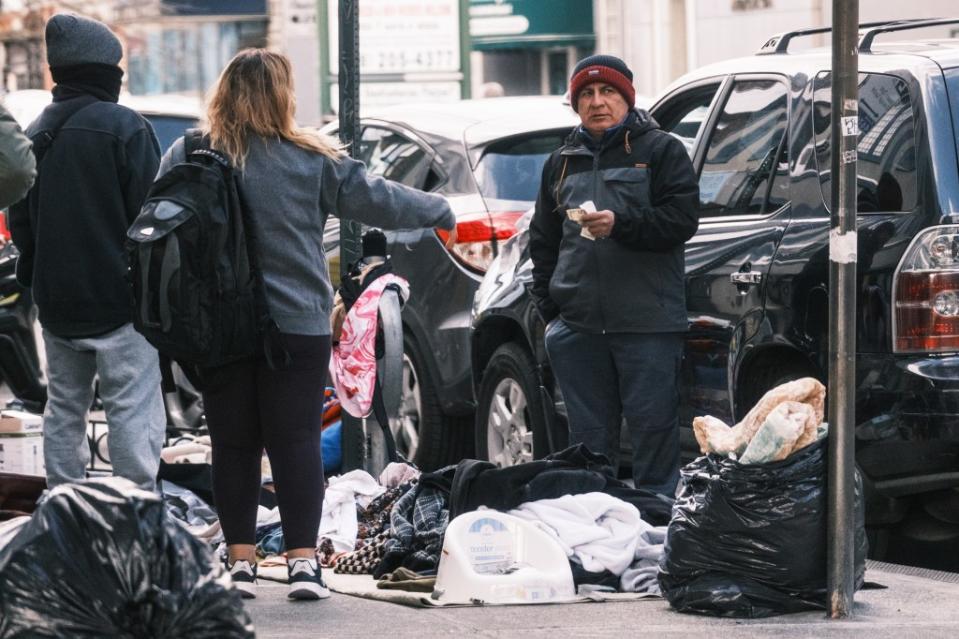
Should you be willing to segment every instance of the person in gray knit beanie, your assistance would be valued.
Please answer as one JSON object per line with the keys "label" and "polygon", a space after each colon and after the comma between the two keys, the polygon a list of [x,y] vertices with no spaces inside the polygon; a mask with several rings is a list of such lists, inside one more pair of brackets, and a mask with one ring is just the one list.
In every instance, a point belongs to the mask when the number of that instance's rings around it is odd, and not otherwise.
{"label": "person in gray knit beanie", "polygon": [[45,33],[47,59],[54,82],[58,85],[54,90],[54,100],[58,98],[58,92],[90,94],[101,100],[117,102],[121,87],[123,70],[118,66],[123,54],[122,46],[116,35],[104,23],[71,13],[56,14],[47,22]]}
{"label": "person in gray knit beanie", "polygon": [[48,487],[84,480],[90,453],[86,440],[87,417],[97,376],[109,430],[109,449],[113,473],[154,491],[166,424],[157,353],[132,326],[133,295],[127,279],[126,232],[142,205],[159,165],[159,146],[151,126],[140,114],[118,103],[123,74],[119,64],[123,54],[120,41],[105,24],[73,14],[56,14],[46,23],[46,56],[54,82],[52,102],[25,131],[35,144],[42,139],[35,183],[25,199],[11,207],[8,217],[12,238],[19,251],[17,281],[31,289],[43,333],[48,369],[47,399],[43,423],[45,469]]}
{"label": "person in gray knit beanie", "polygon": [[46,25],[45,36],[48,63],[50,67],[61,67],[85,64],[100,64],[117,66],[122,58],[122,46],[115,34],[103,23],[74,14],[57,14],[50,19]]}

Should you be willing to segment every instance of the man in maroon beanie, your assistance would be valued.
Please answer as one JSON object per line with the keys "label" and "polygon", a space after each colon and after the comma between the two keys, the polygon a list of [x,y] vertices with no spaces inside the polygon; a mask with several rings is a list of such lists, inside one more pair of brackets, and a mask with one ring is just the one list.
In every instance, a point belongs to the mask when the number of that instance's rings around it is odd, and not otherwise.
{"label": "man in maroon beanie", "polygon": [[646,111],[636,108],[632,72],[621,59],[606,55],[593,55],[577,63],[570,81],[570,102],[582,123],[546,162],[529,236],[534,278],[529,291],[546,322],[546,348],[567,408],[571,444],[583,443],[592,451],[607,456],[615,473],[618,462],[620,426],[625,417],[633,449],[632,472],[636,487],[672,496],[679,476],[678,383],[687,321],[684,278],[684,244],[698,228],[699,189],[696,174],[682,142],[663,131]]}

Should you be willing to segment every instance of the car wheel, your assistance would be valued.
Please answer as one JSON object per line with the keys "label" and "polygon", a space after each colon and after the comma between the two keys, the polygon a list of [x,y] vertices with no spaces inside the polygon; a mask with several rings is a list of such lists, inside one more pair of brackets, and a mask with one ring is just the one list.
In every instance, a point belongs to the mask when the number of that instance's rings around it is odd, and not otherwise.
{"label": "car wheel", "polygon": [[419,378],[410,357],[404,352],[403,359],[401,400],[397,418],[391,424],[391,428],[398,452],[408,459],[414,459],[418,453],[420,437],[419,432],[423,413],[422,394]]}
{"label": "car wheel", "polygon": [[529,354],[518,344],[510,343],[497,348],[485,369],[479,391],[475,431],[476,455],[503,467],[511,466],[542,457],[550,451],[546,437],[546,427],[535,364]]}
{"label": "car wheel", "polygon": [[423,363],[423,359],[411,338],[407,335],[404,339],[404,357],[402,379],[403,384],[398,417],[391,421],[391,430],[399,453],[424,470],[431,470],[459,461],[465,452],[464,444],[469,422],[468,418],[448,416],[442,410],[437,391]]}

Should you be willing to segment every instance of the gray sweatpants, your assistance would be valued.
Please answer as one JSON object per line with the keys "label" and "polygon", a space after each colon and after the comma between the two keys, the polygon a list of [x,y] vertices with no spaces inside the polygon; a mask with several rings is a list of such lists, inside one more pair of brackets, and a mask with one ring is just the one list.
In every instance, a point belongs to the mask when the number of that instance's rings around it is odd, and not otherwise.
{"label": "gray sweatpants", "polygon": [[108,447],[114,474],[127,478],[146,490],[154,490],[166,421],[160,385],[160,371],[157,352],[129,323],[105,335],[89,338],[65,339],[43,330],[48,365],[48,398],[43,420],[44,456],[48,487],[83,479],[91,456],[86,434],[88,412],[94,397],[94,379],[99,376],[99,386],[109,430]]}

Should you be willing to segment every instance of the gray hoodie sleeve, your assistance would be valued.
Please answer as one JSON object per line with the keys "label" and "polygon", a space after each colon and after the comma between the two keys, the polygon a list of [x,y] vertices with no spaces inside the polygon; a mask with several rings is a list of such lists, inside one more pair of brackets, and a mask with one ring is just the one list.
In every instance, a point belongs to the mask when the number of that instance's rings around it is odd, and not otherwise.
{"label": "gray hoodie sleeve", "polygon": [[36,175],[35,166],[35,161],[30,140],[23,133],[13,116],[4,108],[0,105],[0,208],[4,208],[19,201],[26,195],[33,183]]}
{"label": "gray hoodie sleeve", "polygon": [[344,156],[338,161],[324,160],[320,187],[322,211],[343,219],[353,219],[369,225],[387,229],[442,228],[450,231],[455,225],[455,217],[447,201],[443,196],[427,193],[375,176],[368,175],[363,163]]}

